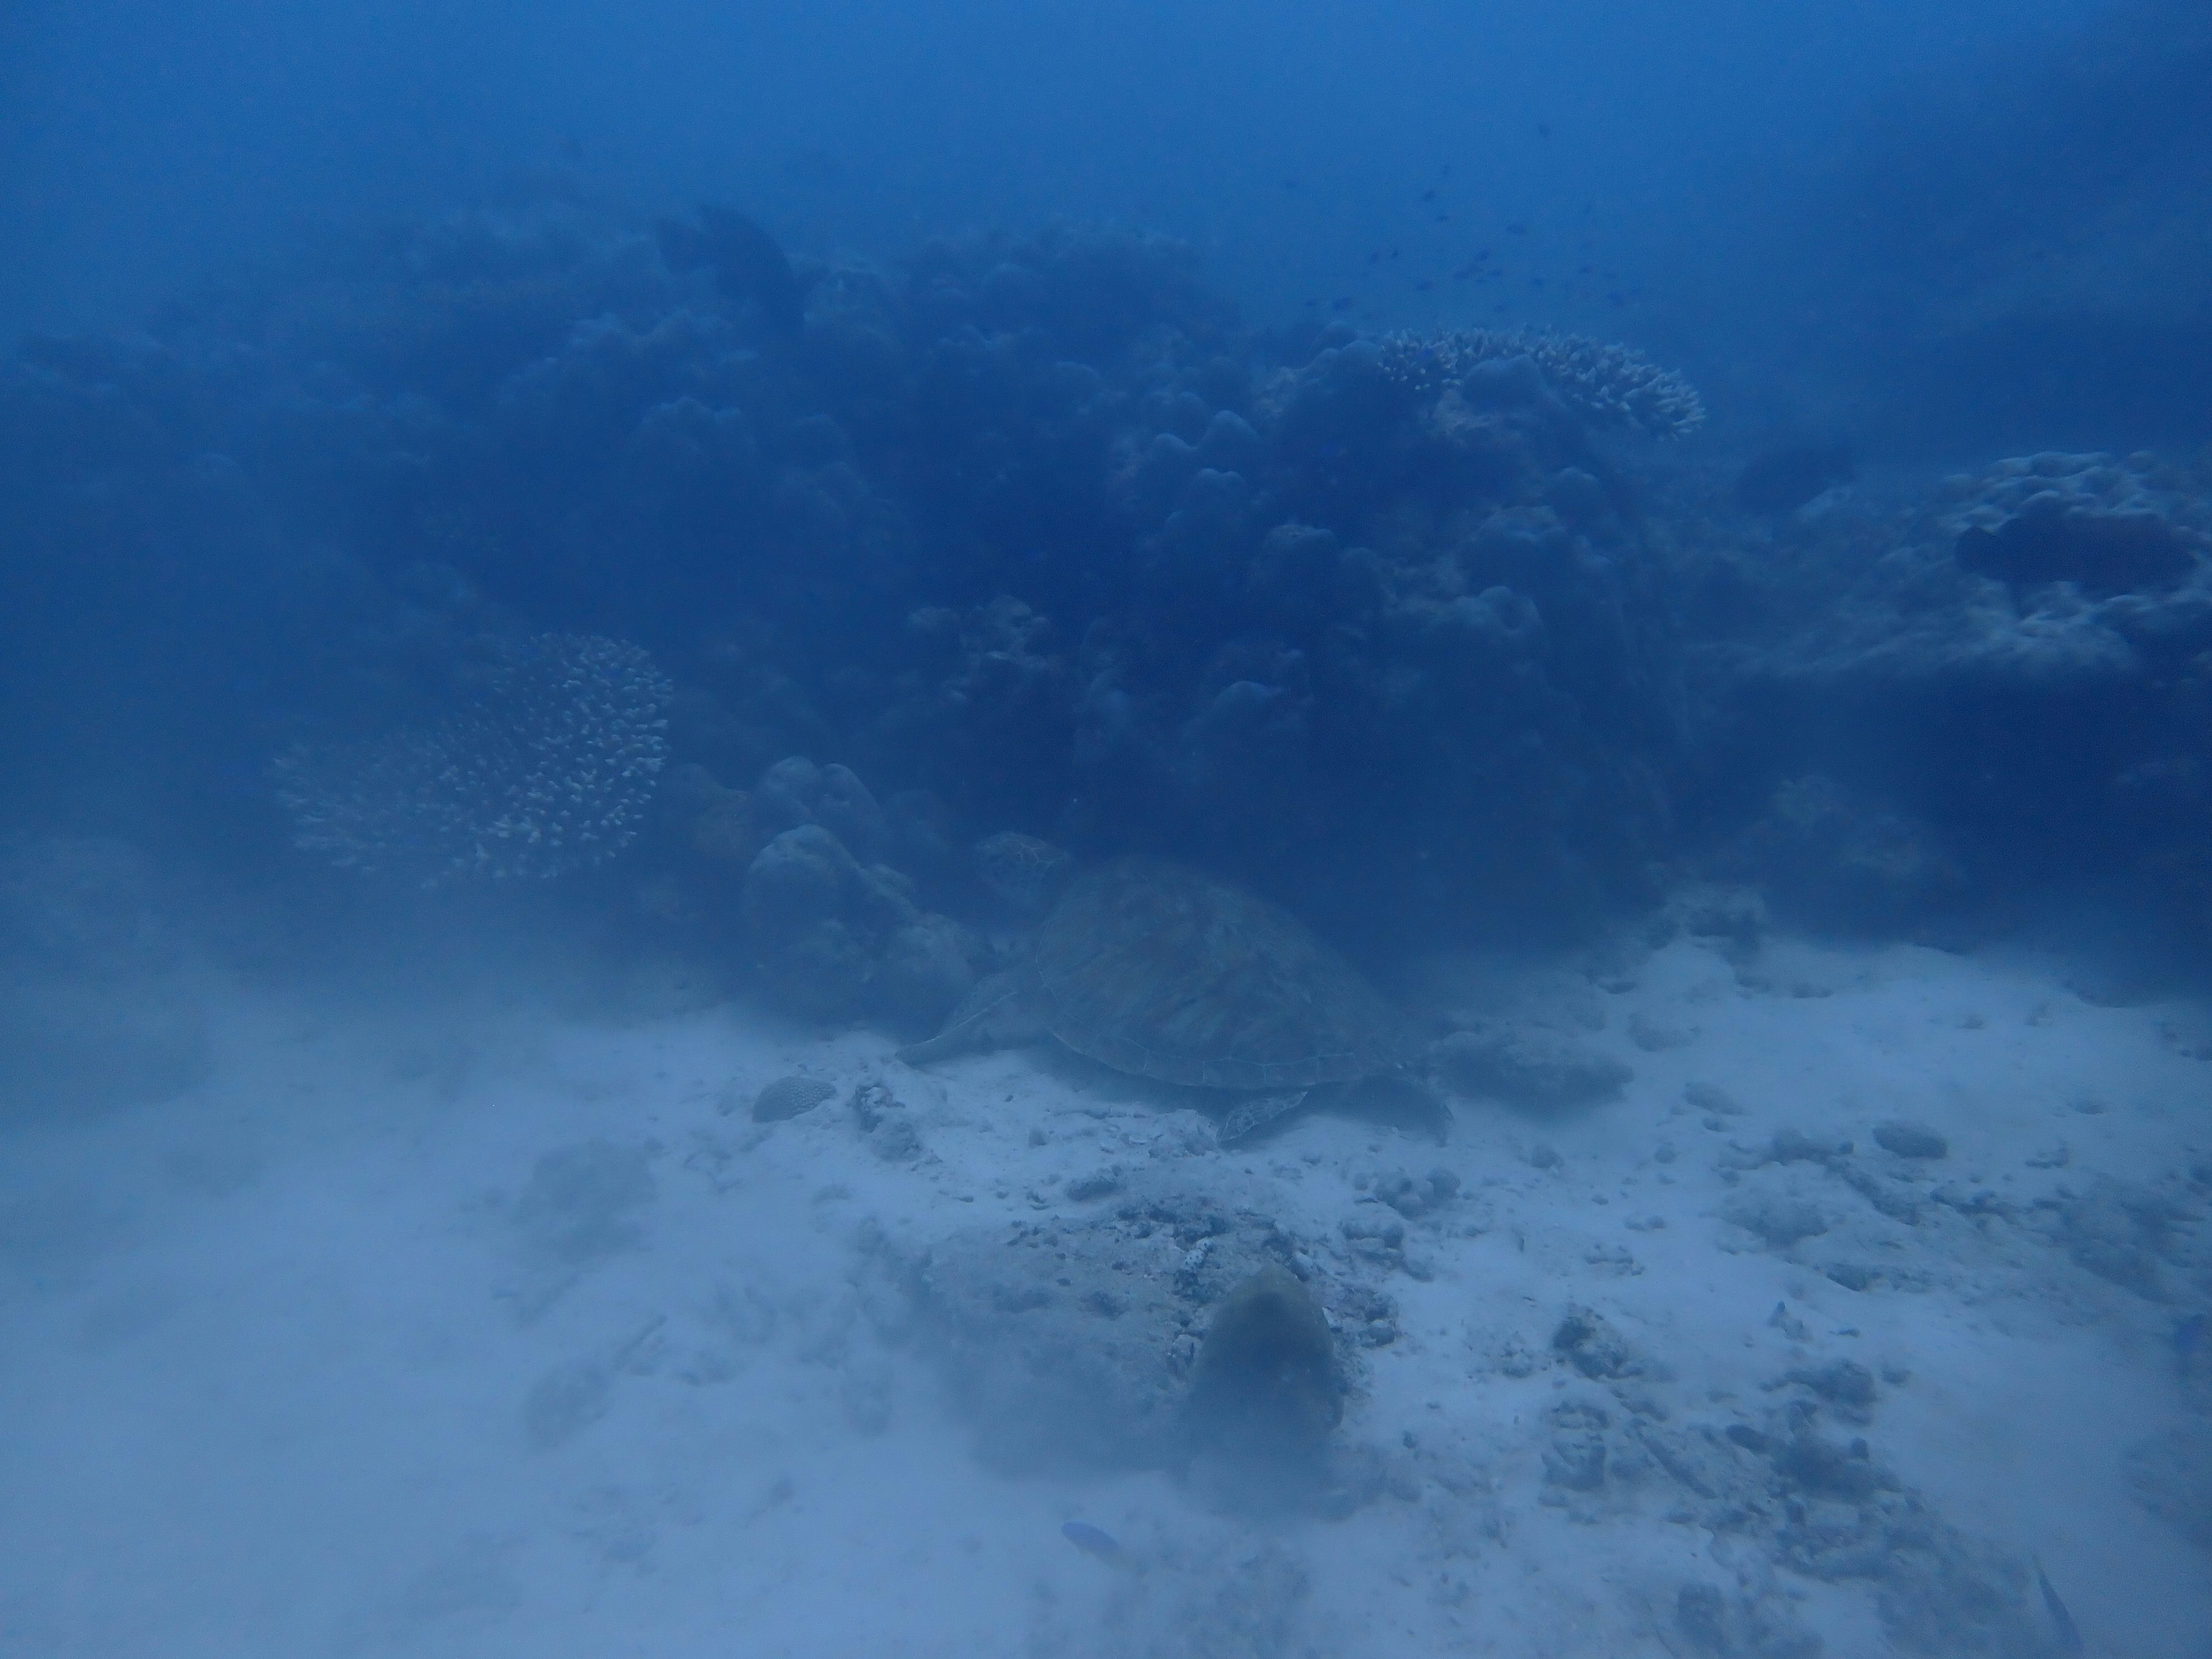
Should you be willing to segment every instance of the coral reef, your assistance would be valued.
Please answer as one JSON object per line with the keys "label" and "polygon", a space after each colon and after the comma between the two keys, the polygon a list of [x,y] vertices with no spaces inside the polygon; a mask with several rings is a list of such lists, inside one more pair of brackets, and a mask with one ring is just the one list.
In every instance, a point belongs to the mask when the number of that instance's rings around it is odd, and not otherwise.
{"label": "coral reef", "polygon": [[2045,454],[2020,457],[1887,499],[1871,493],[1749,536],[1737,553],[1681,556],[1676,568],[1701,626],[1684,645],[1697,665],[1708,775],[1743,789],[1721,866],[1769,884],[1783,911],[1804,922],[1876,933],[1906,931],[1968,901],[2055,882],[2118,878],[2158,895],[2162,916],[2212,915],[2204,847],[2212,846],[2212,794],[2205,791],[2206,657],[2212,642],[2212,484],[2191,469],[2148,455]]}
{"label": "coral reef", "polygon": [[641,647],[600,636],[544,635],[510,646],[483,676],[469,703],[428,727],[388,733],[358,744],[292,750],[276,763],[278,796],[294,820],[295,845],[338,866],[372,874],[399,874],[428,887],[462,878],[544,879],[599,864],[629,845],[641,829],[665,757],[665,709],[671,686]]}
{"label": "coral reef", "polygon": [[710,270],[719,290],[727,299],[756,306],[765,321],[780,335],[798,334],[804,322],[805,292],[781,247],[758,224],[744,215],[722,206],[707,205],[699,210],[696,224],[663,219],[655,227],[656,240],[671,270]]}
{"label": "coral reef", "polygon": [[692,888],[677,905],[700,923],[708,948],[728,948],[728,910],[735,908],[742,946],[769,998],[812,1017],[836,1018],[872,1015],[908,1036],[933,1030],[975,985],[978,964],[992,963],[991,952],[970,931],[918,902],[916,880],[889,860],[928,866],[950,863],[933,816],[909,798],[888,812],[850,768],[793,755],[767,768],[750,790],[728,789],[696,763],[675,768],[662,815],[671,848],[687,860]]}
{"label": "coral reef", "polygon": [[[2204,481],[2149,458],[2034,455],[1894,501],[1867,478],[1803,502],[1849,466],[1825,445],[1714,461],[1634,438],[1682,436],[1704,417],[1695,390],[1630,348],[1563,333],[1459,330],[1372,338],[1342,323],[1249,330],[1200,282],[1192,251],[1157,236],[1076,227],[940,240],[885,265],[793,259],[739,215],[712,212],[655,229],[548,200],[447,216],[334,252],[281,291],[177,311],[143,337],[29,343],[0,368],[0,471],[10,503],[0,617],[41,616],[103,652],[63,648],[15,623],[2,641],[45,750],[11,787],[128,742],[205,764],[142,769],[175,792],[169,821],[243,849],[278,816],[216,776],[304,738],[277,782],[301,836],[333,858],[434,881],[500,864],[532,873],[575,862],[564,827],[484,837],[426,780],[443,774],[500,675],[467,671],[472,641],[539,629],[620,634],[676,671],[662,740],[672,766],[656,858],[733,883],[779,833],[817,823],[862,867],[897,870],[936,910],[1009,924],[1035,905],[963,851],[984,830],[1047,837],[1083,860],[1137,848],[1201,864],[1281,899],[1346,948],[1571,934],[1653,896],[1684,859],[1736,848],[1788,781],[1816,775],[1928,832],[1972,889],[2006,836],[2040,836],[2039,870],[2124,865],[2142,881],[2186,881],[2212,818],[2199,700],[2212,629]],[[164,722],[150,730],[100,693],[99,661],[136,649]],[[732,791],[789,756],[830,754],[875,786],[864,800],[832,774]],[[2028,826],[2021,803],[2068,804]]]}
{"label": "coral reef", "polygon": [[781,833],[763,848],[747,869],[744,884],[744,921],[765,984],[775,998],[812,1013],[833,1017],[866,1010],[872,1000],[918,1021],[951,1006],[973,981],[949,922],[918,910],[902,879],[885,866],[863,866],[832,831],[811,823]]}
{"label": "coral reef", "polygon": [[1942,493],[1954,502],[1937,510],[1935,522],[1954,535],[1953,552],[1964,569],[2015,584],[2071,581],[2091,592],[2108,593],[2167,586],[2201,568],[2212,550],[2212,510],[2178,492],[2153,455],[2137,454],[2118,463],[2111,455],[2045,453],[2002,461],[1980,479],[1962,474],[1947,481]]}
{"label": "coral reef", "polygon": [[1380,345],[1380,366],[1385,377],[1419,395],[1433,395],[1484,367],[1525,356],[1541,371],[1550,389],[1578,416],[1601,424],[1633,427],[1661,440],[1683,437],[1703,423],[1706,415],[1698,392],[1678,372],[1663,369],[1632,347],[1576,335],[1526,330],[1497,331],[1456,329],[1424,334],[1396,333],[1385,337]]}
{"label": "coral reef", "polygon": [[1963,872],[1925,825],[1862,799],[1823,775],[1787,780],[1777,788],[1764,815],[1744,833],[1723,862],[1723,872],[1757,882],[1784,919],[1849,935],[1894,936],[1957,908],[1969,895]]}
{"label": "coral reef", "polygon": [[[734,216],[708,215],[650,234],[565,201],[447,216],[338,253],[278,295],[174,313],[153,341],[45,344],[9,363],[0,394],[20,541],[38,569],[68,569],[80,548],[157,574],[177,548],[267,550],[208,635],[271,681],[279,710],[245,708],[198,659],[150,668],[223,739],[173,744],[195,755],[309,745],[281,781],[333,855],[445,879],[477,854],[465,826],[375,819],[437,762],[455,701],[422,693],[485,633],[574,628],[632,639],[678,671],[666,736],[671,760],[738,781],[789,755],[836,753],[878,785],[890,842],[830,825],[852,854],[947,890],[973,883],[949,826],[1015,827],[1085,855],[1139,846],[1207,862],[1273,893],[1322,892],[1325,927],[1568,927],[1644,890],[1672,816],[1681,704],[1626,464],[1593,446],[1609,424],[1683,425],[1692,405],[1632,353],[1560,337],[1530,337],[1426,393],[1386,375],[1393,355],[1343,326],[1260,335],[1200,284],[1191,250],[1156,236],[1073,227],[938,242],[890,266],[790,262]],[[725,799],[720,817],[690,821],[738,865],[793,823]],[[17,657],[59,704],[98,709],[82,666],[27,645]],[[325,732],[381,729],[415,736],[343,746]]]}

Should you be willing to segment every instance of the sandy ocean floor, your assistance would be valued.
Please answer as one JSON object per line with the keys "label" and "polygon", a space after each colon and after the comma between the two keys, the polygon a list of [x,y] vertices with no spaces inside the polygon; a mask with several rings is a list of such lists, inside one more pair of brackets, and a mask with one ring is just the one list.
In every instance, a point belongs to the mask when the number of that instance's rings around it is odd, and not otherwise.
{"label": "sandy ocean floor", "polygon": [[[1309,1115],[1255,1148],[1224,1152],[1200,1111],[1132,1081],[1031,1050],[907,1067],[876,1034],[818,1034],[734,1004],[627,1019],[344,1012],[294,991],[218,987],[214,1075],[171,1103],[0,1136],[0,1652],[53,1656],[1156,1656],[2212,1654],[2212,1023],[2194,1006],[2087,1000],[2054,960],[1774,942],[1752,957],[1692,937],[1599,971],[1441,964],[1436,983],[1546,1052],[1631,1071],[1614,1099],[1551,1112],[1460,1097],[1450,1136]],[[1016,1426],[1050,1310],[1009,1305],[1003,1343],[949,1340],[930,1265],[1021,1238],[1115,1253],[1088,1267],[1172,1302],[1176,1278],[1267,1227],[1329,1297],[1352,1376],[1335,1504],[1260,1517],[1219,1510],[1191,1480],[1051,1456],[1115,1431],[1114,1400],[1046,1391]],[[835,1086],[799,1117],[756,1124],[755,1091],[794,1073]],[[1115,1560],[1072,1546],[1071,1519],[1120,1540]]]}

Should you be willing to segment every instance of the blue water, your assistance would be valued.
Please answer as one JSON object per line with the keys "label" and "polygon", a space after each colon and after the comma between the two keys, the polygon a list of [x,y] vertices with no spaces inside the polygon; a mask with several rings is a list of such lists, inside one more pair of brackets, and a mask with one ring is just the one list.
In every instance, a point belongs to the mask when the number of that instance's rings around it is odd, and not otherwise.
{"label": "blue water", "polygon": [[[1134,853],[1186,862],[1284,908],[1412,1015],[1419,1046],[1465,1024],[1432,964],[1509,953],[1591,963],[1698,939],[1739,969],[1781,939],[1856,951],[2028,951],[2091,1006],[2194,1007],[2212,956],[2212,19],[2197,0],[1834,4],[1012,4],[301,5],[25,0],[0,18],[0,1133],[50,1134],[231,1085],[174,993],[177,963],[377,1000],[556,979],[672,961],[708,1002],[887,1043],[933,1032],[981,978],[1010,969],[1072,872]],[[2202,1437],[2203,1101],[2184,1090],[2134,1197],[2021,1200],[2021,1224],[2166,1322],[2130,1355]],[[1799,1650],[1698,1594],[1666,1629],[1701,1653]],[[2028,1554],[1996,1578],[2027,1611],[1977,1651],[2062,1651],[2071,1622],[2022,1636],[2052,1585]]]}

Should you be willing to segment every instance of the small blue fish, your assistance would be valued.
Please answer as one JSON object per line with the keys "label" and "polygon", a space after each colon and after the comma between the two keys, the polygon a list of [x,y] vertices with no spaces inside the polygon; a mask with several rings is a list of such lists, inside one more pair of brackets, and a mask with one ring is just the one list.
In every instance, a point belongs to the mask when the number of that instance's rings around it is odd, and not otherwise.
{"label": "small blue fish", "polygon": [[1128,1559],[1116,1540],[1101,1528],[1082,1521],[1071,1520],[1062,1524],[1061,1534],[1074,1546],[1086,1553],[1113,1565],[1126,1565]]}
{"label": "small blue fish", "polygon": [[2199,1313],[2180,1322],[2174,1330],[2172,1340],[2184,1378],[2192,1378],[2197,1368],[2208,1363],[2208,1347],[2212,1347],[2212,1316]]}

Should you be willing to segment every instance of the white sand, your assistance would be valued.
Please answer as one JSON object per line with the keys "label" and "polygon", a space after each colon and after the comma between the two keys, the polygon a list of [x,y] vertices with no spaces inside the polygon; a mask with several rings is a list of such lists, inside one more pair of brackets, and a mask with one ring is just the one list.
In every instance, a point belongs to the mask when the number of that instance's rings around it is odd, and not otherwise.
{"label": "white sand", "polygon": [[[1216,1152],[1205,1121],[1121,1081],[1009,1053],[910,1071],[872,1034],[822,1036],[734,1006],[615,1025],[534,1015],[342,1016],[268,988],[222,994],[215,1078],[170,1103],[0,1135],[0,1650],[44,1656],[581,1655],[1687,1654],[1677,1589],[1707,1583],[1778,1652],[1808,1631],[1834,1656],[1892,1652],[1873,1582],[1795,1574],[1753,1534],[1716,1533],[1665,1471],[1620,1467],[1639,1394],[1662,1437],[1760,1420],[1807,1390],[1763,1386],[1844,1358],[1888,1376],[1865,1425],[1833,1423],[1993,1563],[2039,1555],[2095,1655],[2212,1655],[2212,1558],[2137,1500],[2129,1449],[2209,1422],[2172,1334],[2205,1305],[2203,1194],[2178,1176],[2212,1151],[2212,1065],[2191,1056],[2202,1017],[2191,1008],[2094,1006],[2037,959],[1777,945],[1748,985],[1711,949],[1683,940],[1639,966],[1628,989],[1540,975],[1539,1017],[1636,1068],[1624,1099],[1546,1120],[1465,1100],[1448,1146],[1342,1118],[1310,1116],[1249,1152]],[[1060,1183],[1113,1164],[1133,1189],[1187,1189],[1265,1212],[1398,1300],[1400,1338],[1359,1356],[1345,1443],[1374,1449],[1389,1489],[1343,1521],[1217,1516],[1163,1474],[1010,1478],[985,1472],[897,1284],[896,1264],[958,1228],[1097,1212],[1055,1195]],[[2102,1178],[2181,1204],[2160,1303],[2084,1268],[2046,1198],[2090,1192]],[[1354,1180],[1444,1167],[1462,1195],[1407,1226],[1403,1268],[1351,1255],[1339,1224],[1376,1213]],[[1919,1225],[1894,1221],[1820,1162],[1751,1167],[1783,1128],[1856,1146],[1848,1163],[1922,1199]],[[1615,1475],[1587,1492],[1545,1484],[1563,1401],[1607,1412]],[[1588,1379],[1551,1349],[1569,1305],[1595,1310],[1652,1364],[1643,1379]],[[892,1085],[921,1133],[919,1161],[886,1162],[860,1135],[843,1097],[870,1074]],[[763,1131],[717,1101],[800,1067],[839,1084],[838,1099]],[[1811,1204],[1828,1231],[1774,1250],[1718,1212],[1754,1197]],[[1914,1174],[1869,1139],[1893,1117],[1948,1135],[1950,1156]],[[525,1198],[541,1156],[596,1143],[569,1164],[586,1194],[568,1212]],[[1134,1565],[1101,1563],[1061,1537],[1069,1517],[1114,1533]],[[1743,1109],[1709,1129],[1683,1090],[1715,1085]],[[1861,1292],[1826,1274],[1838,1262],[1880,1272]]]}

